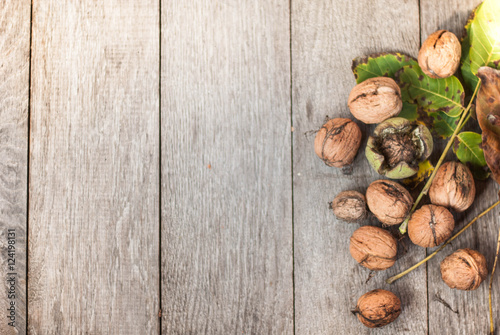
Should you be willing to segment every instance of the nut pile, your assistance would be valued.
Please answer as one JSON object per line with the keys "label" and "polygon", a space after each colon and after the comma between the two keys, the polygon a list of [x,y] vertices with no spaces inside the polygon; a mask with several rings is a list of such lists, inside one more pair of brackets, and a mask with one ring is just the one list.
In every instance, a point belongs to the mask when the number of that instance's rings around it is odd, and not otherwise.
{"label": "nut pile", "polygon": [[[419,170],[419,165],[431,155],[434,145],[432,135],[426,126],[397,116],[402,110],[401,89],[392,78],[378,77],[365,80],[353,88],[348,99],[348,106],[352,115],[358,120],[366,124],[378,124],[367,142],[365,153],[371,167],[379,174],[387,178],[374,181],[367,188],[365,194],[352,190],[345,190],[339,193],[329,205],[337,219],[351,223],[360,222],[372,215],[381,222],[382,227],[362,226],[351,235],[349,248],[352,258],[362,266],[373,271],[385,270],[394,265],[397,259],[397,239],[385,228],[397,225],[408,219],[408,236],[413,243],[424,248],[436,247],[451,237],[455,224],[452,211],[463,212],[472,205],[475,195],[474,179],[468,167],[458,162],[447,162],[438,169],[429,191],[430,204],[424,205],[417,210],[413,209],[414,199],[406,188],[392,179],[404,179],[415,175]],[[318,132],[314,144],[316,153],[327,165],[340,168],[352,164],[360,146],[362,135],[360,128],[354,121],[344,118],[335,118],[327,121]],[[460,43],[454,34],[443,29],[430,35],[423,44],[418,56],[418,62],[425,74],[433,78],[445,78],[454,74],[460,62]],[[446,257],[441,264],[442,279],[451,288],[463,290],[476,290],[488,274],[484,256],[476,250],[461,249]],[[366,326],[372,328],[384,326],[395,320],[401,314],[401,301],[396,295],[386,290],[376,289],[361,296],[354,311],[360,321]]]}

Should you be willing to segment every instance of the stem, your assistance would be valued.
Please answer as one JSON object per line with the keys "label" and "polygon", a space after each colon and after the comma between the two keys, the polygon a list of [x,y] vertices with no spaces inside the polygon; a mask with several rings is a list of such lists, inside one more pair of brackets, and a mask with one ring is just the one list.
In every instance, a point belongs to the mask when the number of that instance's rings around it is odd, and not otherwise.
{"label": "stem", "polygon": [[480,81],[478,81],[473,94],[456,127],[441,155],[431,175],[427,181],[424,187],[418,196],[411,209],[409,213],[399,228],[401,234],[405,234],[407,230],[408,221],[413,213],[416,209],[423,196],[426,195],[439,168],[443,162],[457,135],[462,128],[465,122],[469,120],[470,110],[473,101],[477,93],[478,89],[480,85]]}
{"label": "stem", "polygon": [[500,229],[499,232],[497,243],[497,247],[492,272],[490,277],[489,286],[489,303],[490,323],[490,331],[491,335],[495,334],[494,333],[493,313],[492,308],[492,288],[493,278],[497,263],[500,246]]}
{"label": "stem", "polygon": [[477,216],[473,219],[465,226],[459,231],[449,239],[441,246],[436,250],[424,259],[406,270],[386,280],[387,283],[390,284],[404,276],[417,268],[428,261],[436,255],[440,251],[451,242],[461,234],[480,218],[486,214],[490,211],[495,207],[500,204],[500,200],[499,200]]}

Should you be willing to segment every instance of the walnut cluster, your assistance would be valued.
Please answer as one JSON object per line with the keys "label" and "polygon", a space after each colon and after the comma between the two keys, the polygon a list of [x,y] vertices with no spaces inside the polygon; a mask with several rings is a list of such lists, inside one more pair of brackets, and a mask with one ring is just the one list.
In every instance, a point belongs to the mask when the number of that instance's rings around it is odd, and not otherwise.
{"label": "walnut cluster", "polygon": [[335,118],[328,121],[321,127],[316,136],[314,144],[316,154],[324,161],[326,165],[334,167],[343,167],[352,163],[356,155],[361,143],[362,134],[360,129],[352,120],[344,118]]}
{"label": "walnut cluster", "polygon": [[485,257],[477,251],[465,248],[457,250],[442,261],[440,266],[442,279],[450,288],[465,290],[474,290],[478,288],[481,283],[485,280],[488,274]]}
{"label": "walnut cluster", "polygon": [[367,124],[375,124],[383,121],[400,113],[402,109],[401,89],[393,79],[385,77],[377,77],[368,79],[357,85],[351,91],[348,98],[348,106],[353,116],[359,120]]}
{"label": "walnut cluster", "polygon": [[442,165],[436,174],[429,191],[429,196],[432,203],[453,209],[458,212],[463,212],[472,205],[475,197],[475,185],[472,173],[464,164],[457,162],[447,162]]}
{"label": "walnut cluster", "polygon": [[337,218],[343,220],[347,222],[357,222],[362,220],[366,217],[367,213],[365,196],[357,191],[343,191],[336,196],[334,200],[329,204],[334,213]]}
{"label": "walnut cluster", "polygon": [[383,223],[387,225],[394,225],[402,223],[410,212],[413,202],[413,200],[409,192],[402,186],[396,182],[388,180],[377,180],[370,184],[366,193],[367,204],[371,212]]}
{"label": "walnut cluster", "polygon": [[401,301],[394,293],[381,289],[375,289],[361,296],[358,300],[355,311],[353,311],[357,316],[360,322],[367,327],[372,328],[382,327],[392,322],[397,319],[401,312]]}
{"label": "walnut cluster", "polygon": [[352,235],[350,239],[350,252],[353,258],[361,265],[371,270],[384,270],[395,264],[397,252],[397,241],[389,232],[381,228],[372,226],[364,226],[357,229]]}
{"label": "walnut cluster", "polygon": [[418,55],[418,63],[424,73],[432,78],[444,78],[452,76],[456,71],[460,65],[461,51],[461,44],[457,37],[451,32],[444,30],[439,30],[430,35],[429,36],[422,45]]}
{"label": "walnut cluster", "polygon": [[433,205],[424,205],[418,210],[414,212],[408,224],[408,234],[412,242],[415,244],[425,248],[434,247],[442,243],[450,237],[453,231],[455,223],[453,216],[445,207]]}

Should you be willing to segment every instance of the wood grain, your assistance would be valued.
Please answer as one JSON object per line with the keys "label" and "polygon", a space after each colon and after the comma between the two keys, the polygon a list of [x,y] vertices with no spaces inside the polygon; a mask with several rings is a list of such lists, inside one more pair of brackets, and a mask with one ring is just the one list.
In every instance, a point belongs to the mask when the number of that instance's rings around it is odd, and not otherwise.
{"label": "wood grain", "polygon": [[[391,286],[384,283],[385,279],[425,257],[425,250],[411,245],[407,239],[402,241],[397,264],[388,270],[377,274],[365,284],[370,272],[356,263],[349,254],[349,238],[358,225],[337,221],[327,204],[342,190],[356,190],[364,193],[370,182],[381,178],[371,169],[364,156],[366,137],[373,129],[358,122],[365,136],[359,153],[353,164],[353,174],[343,175],[342,170],[328,167],[316,156],[313,149],[314,131],[320,128],[326,116],[353,118],[347,107],[347,97],[355,82],[351,69],[351,60],[355,57],[383,51],[401,51],[416,57],[419,45],[419,12],[417,0],[405,1],[386,0],[382,1],[312,1],[292,0],[292,43],[293,123],[295,130],[293,138],[293,153],[295,300],[295,316],[296,334],[366,334],[370,333],[351,312],[360,296],[373,289],[380,288],[388,289],[398,295],[402,301],[403,311],[397,321],[377,331],[377,334],[427,334],[427,306],[426,273],[425,266],[409,275],[406,279]],[[374,218],[364,224],[379,224]],[[409,247],[407,253],[402,252],[404,243]]]}
{"label": "wood grain", "polygon": [[192,1],[162,1],[162,268],[163,334],[293,334],[291,145],[290,125],[290,46],[288,2],[274,0]]}
{"label": "wood grain", "polygon": [[29,334],[154,334],[159,332],[159,68],[159,1],[149,0],[66,1],[46,0],[33,2],[31,130],[30,145],[29,243]]}
{"label": "wood grain", "polygon": [[[22,0],[2,1],[0,8],[0,90],[0,246],[0,276],[1,280],[0,299],[0,334],[24,334],[26,330],[26,257],[27,189],[28,127],[30,25],[30,1]],[[15,233],[15,244],[9,244],[16,249],[9,249],[8,231]],[[15,264],[8,262],[8,251],[14,251]],[[11,301],[15,310],[15,319],[10,319]],[[12,290],[8,279],[14,279],[14,290]]]}
{"label": "wood grain", "polygon": [[[477,250],[486,256],[489,270],[491,271],[494,259],[498,230],[500,226],[499,214],[500,208],[491,212],[474,224],[471,228],[433,259],[428,265],[429,334],[485,334],[489,332],[488,302],[488,282],[483,283],[477,290],[470,292],[452,290],[442,281],[440,273],[440,262],[447,256],[456,250],[462,248],[471,248]],[[472,9],[482,1],[476,0],[469,0],[465,1],[451,0],[444,2],[436,2],[428,0],[421,0],[421,16],[422,42],[433,32],[440,29],[446,29],[455,33],[458,37],[462,36],[463,28]],[[492,179],[485,182],[476,182],[477,195],[473,206],[464,214],[456,215],[456,231],[485,209],[495,202],[497,198],[498,187]],[[494,312],[497,328],[500,321],[500,309],[496,307],[500,299],[500,282],[496,279],[493,289],[494,294],[493,299]],[[468,122],[474,131],[480,131],[476,121],[472,120]],[[454,155],[450,154],[449,159],[456,159]],[[428,252],[434,251],[430,248]]]}

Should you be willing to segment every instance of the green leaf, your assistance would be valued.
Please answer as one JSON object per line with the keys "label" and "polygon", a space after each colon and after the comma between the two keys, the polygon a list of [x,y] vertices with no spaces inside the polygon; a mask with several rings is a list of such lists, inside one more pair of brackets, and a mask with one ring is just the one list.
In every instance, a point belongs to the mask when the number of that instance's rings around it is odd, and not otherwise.
{"label": "green leaf", "polygon": [[403,101],[405,101],[416,104],[426,112],[444,112],[451,117],[455,117],[461,114],[464,109],[463,105],[465,93],[462,85],[456,77],[452,76],[447,78],[439,79],[430,78],[424,74],[418,65],[409,65],[403,67],[396,75],[397,80],[401,88]]}
{"label": "green leaf", "polygon": [[433,134],[440,137],[444,139],[450,137],[453,133],[455,129],[459,122],[460,116],[452,117],[444,112],[440,111],[438,112],[433,112],[427,113],[428,117],[432,119],[432,125],[427,125]]}
{"label": "green leaf", "polygon": [[403,106],[401,111],[398,115],[398,117],[401,117],[406,119],[410,121],[415,121],[417,120],[419,116],[418,111],[418,106],[414,104],[405,101],[404,103],[403,101]]}
{"label": "green leaf", "polygon": [[462,163],[480,167],[486,166],[486,163],[483,151],[481,147],[482,139],[480,134],[473,132],[463,132],[458,134],[456,138],[453,146],[453,150],[457,157]]}
{"label": "green leaf", "polygon": [[358,84],[369,78],[385,76],[386,77],[394,77],[395,73],[404,66],[409,65],[416,65],[418,64],[416,60],[410,56],[400,53],[380,53],[362,57],[358,57],[353,60],[352,66],[352,70]]}
{"label": "green leaf", "polygon": [[485,0],[477,10],[475,15],[470,24],[470,28],[468,32],[470,47],[469,53],[470,63],[470,69],[473,74],[477,74],[479,68],[484,65],[497,68],[500,62],[500,1],[496,0]]}
{"label": "green leaf", "polygon": [[470,47],[470,40],[469,36],[470,34],[471,24],[476,15],[476,13],[482,5],[480,3],[471,13],[465,26],[465,35],[462,39],[461,46],[462,51],[461,60],[461,71],[464,81],[470,90],[473,91],[478,83],[478,77],[472,73],[471,68],[470,55],[469,57]]}

